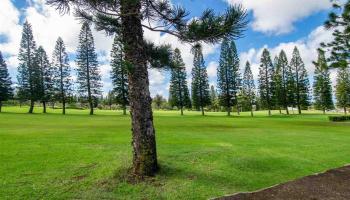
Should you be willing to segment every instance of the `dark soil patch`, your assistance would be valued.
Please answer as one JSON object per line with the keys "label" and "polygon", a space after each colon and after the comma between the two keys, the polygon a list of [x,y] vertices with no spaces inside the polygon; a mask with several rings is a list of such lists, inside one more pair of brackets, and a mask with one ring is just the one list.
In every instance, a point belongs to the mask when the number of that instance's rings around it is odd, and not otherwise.
{"label": "dark soil patch", "polygon": [[265,189],[258,191],[250,193],[240,193],[228,196],[217,198],[219,200],[350,200],[350,166],[346,166],[339,168],[330,170],[323,173],[308,176],[292,181],[288,182]]}

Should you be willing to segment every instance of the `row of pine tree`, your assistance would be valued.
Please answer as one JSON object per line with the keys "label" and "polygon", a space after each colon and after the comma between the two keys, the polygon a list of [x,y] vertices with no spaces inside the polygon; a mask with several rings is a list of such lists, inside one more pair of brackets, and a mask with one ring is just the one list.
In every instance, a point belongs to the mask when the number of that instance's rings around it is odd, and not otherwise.
{"label": "row of pine tree", "polygon": [[[253,111],[259,105],[260,109],[267,109],[270,116],[273,109],[284,110],[289,115],[289,107],[297,107],[298,113],[310,106],[311,91],[307,71],[304,63],[297,48],[293,50],[292,58],[289,63],[287,56],[283,50],[272,60],[270,53],[267,49],[263,50],[260,62],[257,93],[253,75],[249,61],[245,65],[243,77],[240,73],[240,62],[234,40],[225,39],[222,43],[219,65],[217,72],[217,90],[212,86],[210,90],[208,77],[200,43],[192,46],[192,52],[194,56],[192,75],[191,94],[188,88],[185,65],[182,59],[180,50],[176,48],[173,54],[169,95],[169,105],[178,108],[183,116],[183,108],[200,110],[204,116],[205,107],[209,106],[218,110],[221,106],[227,111],[227,115],[231,115],[233,108],[238,112],[249,109],[253,117]],[[29,113],[32,113],[36,101],[42,102],[44,114],[48,101],[53,104],[57,101],[62,103],[62,111],[64,115],[67,99],[73,93],[72,84],[71,69],[67,52],[63,40],[58,37],[54,50],[51,63],[42,45],[37,47],[33,35],[31,25],[26,21],[24,25],[18,58],[20,62],[18,69],[16,95],[22,101],[30,101]],[[92,33],[88,23],[83,23],[79,36],[79,43],[76,56],[77,74],[78,95],[89,104],[91,116],[102,93],[101,77]],[[114,39],[111,54],[111,77],[114,89],[109,94],[115,103],[121,105],[125,115],[128,104],[128,81],[127,64],[124,58],[124,52],[121,38],[117,35]],[[315,68],[313,90],[315,108],[324,111],[334,109],[333,96],[330,74],[330,68],[327,63],[324,51],[319,50],[318,59],[314,62]],[[350,75],[349,68],[343,67],[338,69],[336,92],[337,106],[343,108],[346,114],[346,108],[350,105]],[[11,80],[4,60],[0,51],[0,112],[3,101],[7,101],[13,97],[13,90]]]}
{"label": "row of pine tree", "polygon": [[[283,50],[272,60],[270,52],[264,48],[260,62],[258,82],[258,93],[256,89],[253,75],[249,61],[245,65],[243,76],[240,73],[240,62],[235,43],[236,42],[226,39],[222,42],[219,66],[217,70],[217,91],[212,87],[210,92],[207,73],[200,44],[196,44],[192,50],[194,57],[192,73],[192,102],[189,94],[189,90],[187,86],[185,66],[178,49],[175,50],[174,59],[176,67],[172,69],[169,94],[169,102],[171,106],[175,106],[181,110],[181,114],[183,114],[183,108],[193,108],[201,111],[203,115],[205,106],[217,107],[224,107],[229,116],[235,105],[238,116],[241,108],[249,108],[253,117],[253,109],[259,104],[260,109],[267,109],[270,116],[271,110],[276,109],[280,111],[285,110],[286,114],[290,112],[288,108],[297,108],[299,114],[311,105],[311,89],[307,72],[305,65],[300,55],[299,50],[295,47],[293,51],[292,58],[289,63],[286,53]],[[330,68],[327,64],[325,52],[320,49],[318,52],[318,59],[314,62],[315,68],[313,90],[315,108],[324,112],[327,110],[334,109],[332,86],[330,75]],[[338,68],[336,91],[337,106],[344,109],[346,115],[346,109],[350,104],[350,73],[349,68]]]}

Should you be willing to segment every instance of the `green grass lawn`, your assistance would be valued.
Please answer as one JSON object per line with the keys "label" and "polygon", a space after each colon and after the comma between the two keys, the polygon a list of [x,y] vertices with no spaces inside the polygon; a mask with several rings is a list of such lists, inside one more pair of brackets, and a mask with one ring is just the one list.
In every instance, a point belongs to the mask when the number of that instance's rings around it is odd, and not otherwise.
{"label": "green grass lawn", "polygon": [[35,110],[37,114],[26,114],[27,108],[4,107],[0,117],[0,199],[147,199],[205,199],[238,192],[255,190],[328,169],[342,166],[350,162],[350,123],[333,123],[328,121],[327,116],[314,113],[287,116],[276,114],[268,118],[265,112],[260,112],[257,117],[251,118],[247,112],[240,116],[226,117],[224,113],[210,113],[203,117],[198,112],[187,112],[181,117],[178,112],[155,111],[155,121],[159,163],[161,170],[155,178],[139,184],[129,184],[124,177],[131,164],[131,137],[129,116],[122,116],[120,111],[96,111],[96,116],[88,116],[88,110],[68,110],[66,116],[60,115],[60,110],[48,110],[49,114],[40,114],[41,109]]}

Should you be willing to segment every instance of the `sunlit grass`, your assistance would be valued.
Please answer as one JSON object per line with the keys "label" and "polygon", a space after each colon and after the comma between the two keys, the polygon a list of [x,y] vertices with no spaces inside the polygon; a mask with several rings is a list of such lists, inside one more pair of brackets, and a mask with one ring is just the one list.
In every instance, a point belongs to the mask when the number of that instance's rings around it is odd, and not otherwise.
{"label": "sunlit grass", "polygon": [[255,112],[256,117],[251,118],[249,112],[227,117],[225,113],[208,113],[203,117],[200,112],[185,112],[185,116],[180,116],[178,111],[154,111],[159,161],[161,169],[158,175],[152,180],[135,185],[127,183],[123,177],[131,165],[131,137],[129,116],[123,116],[122,111],[96,110],[96,116],[88,116],[89,110],[67,110],[67,116],[60,115],[61,109],[48,109],[48,114],[41,114],[41,108],[35,108],[35,114],[26,114],[28,108],[4,107],[0,117],[0,199],[203,199],[243,191],[250,191],[269,186],[306,175],[341,166],[350,162],[350,123],[329,123],[327,116],[317,111],[309,111],[302,115],[280,115],[277,110],[272,117],[268,117],[266,111]]}

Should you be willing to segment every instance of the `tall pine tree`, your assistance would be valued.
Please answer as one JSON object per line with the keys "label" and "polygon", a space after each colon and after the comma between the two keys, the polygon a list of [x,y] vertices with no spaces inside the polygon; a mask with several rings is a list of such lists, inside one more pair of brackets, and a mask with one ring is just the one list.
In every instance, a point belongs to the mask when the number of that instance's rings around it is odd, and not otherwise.
{"label": "tall pine tree", "polygon": [[193,62],[194,66],[192,70],[192,101],[193,105],[197,110],[201,110],[202,111],[202,115],[204,115],[204,107],[208,105],[210,105],[210,100],[209,87],[207,71],[204,62],[202,51],[202,46],[198,43],[197,42],[192,49],[192,53],[194,54],[194,60]]}
{"label": "tall pine tree", "polygon": [[268,114],[271,115],[272,104],[273,96],[273,89],[272,91],[273,85],[272,87],[273,81],[273,77],[274,73],[273,64],[271,59],[270,52],[266,49],[264,49],[262,55],[260,63],[259,74],[259,85],[260,99],[262,106],[268,109]]}
{"label": "tall pine tree", "polygon": [[227,111],[227,115],[229,116],[233,105],[237,105],[237,112],[239,112],[238,100],[237,95],[239,90],[240,84],[239,64],[239,60],[235,43],[226,38],[223,42],[221,48],[220,61],[219,66],[217,70],[218,84],[220,104],[225,107]]}
{"label": "tall pine tree", "polygon": [[256,100],[255,90],[256,90],[254,82],[254,78],[251,69],[249,61],[248,63],[247,61],[244,71],[242,85],[242,94],[244,101],[248,103],[248,104],[250,108],[252,118],[253,116],[253,107]]}
{"label": "tall pine tree", "polygon": [[22,38],[20,44],[20,48],[18,56],[19,62],[18,72],[17,76],[18,82],[18,96],[23,100],[30,100],[30,104],[29,113],[33,113],[34,105],[35,101],[40,100],[40,71],[35,58],[36,44],[33,36],[32,27],[26,20],[23,26]]}
{"label": "tall pine tree", "polygon": [[322,110],[325,115],[326,110],[329,109],[333,109],[334,107],[332,96],[332,88],[329,69],[325,56],[325,54],[323,50],[319,50],[318,54],[318,58],[317,62],[314,62],[315,67],[314,78],[313,91],[315,103],[315,108],[318,109]]}
{"label": "tall pine tree", "polygon": [[0,52],[0,113],[2,110],[2,102],[5,101],[9,100],[13,95],[13,90],[11,86],[12,84],[11,80],[5,60],[3,58],[1,51]]}
{"label": "tall pine tree", "polygon": [[[289,114],[288,105],[288,60],[286,55],[284,51],[282,49],[278,57],[278,60],[275,73],[277,73],[279,77],[278,78],[279,83],[276,83],[277,87],[277,95],[276,95],[279,102],[279,105],[283,107],[286,111],[287,114]],[[292,76],[292,72],[291,74],[291,78],[293,78]]]}
{"label": "tall pine tree", "polygon": [[337,106],[343,108],[345,116],[347,113],[347,107],[349,107],[350,105],[350,69],[347,67],[339,67],[338,70],[337,77],[336,92]]}
{"label": "tall pine tree", "polygon": [[[161,51],[169,47],[155,48],[150,48],[150,51],[145,51],[146,43],[143,36],[144,29],[165,33],[170,33],[184,42],[189,42],[194,43],[202,41],[214,43],[219,41],[225,37],[237,37],[242,35],[242,32],[246,26],[246,11],[240,6],[230,6],[223,15],[215,15],[212,9],[206,9],[200,17],[195,17],[188,21],[188,12],[183,7],[175,6],[168,0],[157,1],[149,0],[57,0],[49,0],[49,4],[53,5],[59,10],[64,13],[75,7],[77,15],[85,20],[90,20],[94,22],[98,30],[103,30],[110,34],[121,33],[125,47],[125,57],[127,62],[131,69],[128,74],[129,84],[129,94],[132,123],[133,138],[132,142],[134,150],[133,155],[133,167],[132,174],[138,178],[150,175],[154,175],[158,168],[157,164],[157,160],[155,136],[155,130],[153,124],[153,115],[151,107],[147,67],[156,65],[163,66],[170,60],[170,55],[169,51]],[[149,48],[153,45],[147,45]]]}
{"label": "tall pine tree", "polygon": [[310,105],[309,98],[309,81],[306,69],[301,57],[299,51],[296,46],[293,51],[292,59],[291,60],[290,64],[294,78],[295,83],[294,88],[295,99],[296,105],[298,109],[298,113],[301,114],[301,110],[304,109],[308,109],[306,108]]}
{"label": "tall pine tree", "polygon": [[100,73],[97,59],[97,55],[95,51],[94,39],[89,25],[87,22],[84,22],[81,29],[79,36],[79,43],[77,51],[77,56],[76,60],[77,66],[77,77],[78,89],[80,96],[87,99],[89,103],[90,111],[90,115],[94,115],[94,106],[97,102],[93,102],[98,99],[102,92],[101,91],[102,84],[101,83],[101,77]]}
{"label": "tall pine tree", "polygon": [[185,64],[182,59],[180,50],[176,48],[174,52],[173,60],[174,66],[171,71],[171,76],[169,92],[169,102],[171,106],[175,106],[179,108],[180,108],[181,114],[182,116],[183,114],[183,107],[191,108],[191,102],[189,94],[188,85],[187,87],[186,73]]}
{"label": "tall pine tree", "polygon": [[114,40],[111,53],[111,59],[112,57],[111,64],[112,69],[111,74],[111,78],[113,86],[113,92],[116,98],[116,103],[120,104],[122,106],[123,110],[123,114],[126,115],[126,108],[128,104],[129,106],[128,93],[128,75],[126,67],[125,57],[124,52],[124,48],[122,42],[122,41],[119,35],[116,35],[114,39]]}
{"label": "tall pine tree", "polygon": [[66,49],[63,41],[61,37],[59,37],[56,42],[55,48],[53,53],[53,57],[52,66],[54,69],[54,75],[53,79],[54,87],[56,95],[61,102],[62,104],[62,114],[65,114],[67,98],[69,95],[72,89],[72,83],[70,75],[70,68],[68,54],[66,53]]}
{"label": "tall pine tree", "polygon": [[39,47],[36,51],[35,55],[36,63],[38,66],[40,74],[40,89],[39,94],[40,92],[40,99],[43,104],[43,113],[46,113],[46,103],[52,99],[54,91],[53,86],[53,74],[54,72],[49,61],[46,53],[42,46],[39,46]]}

